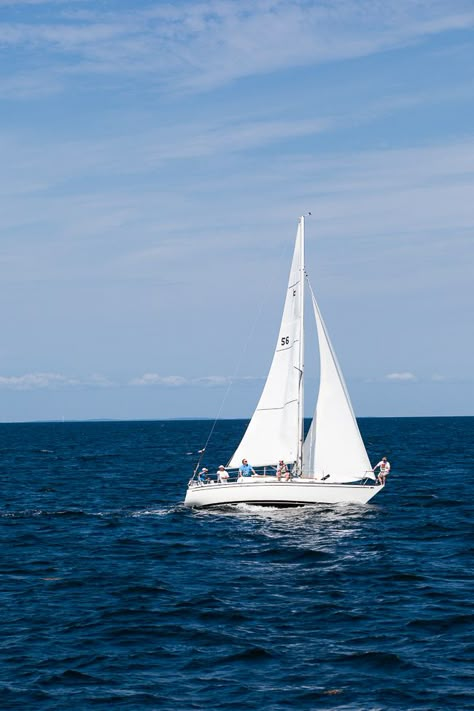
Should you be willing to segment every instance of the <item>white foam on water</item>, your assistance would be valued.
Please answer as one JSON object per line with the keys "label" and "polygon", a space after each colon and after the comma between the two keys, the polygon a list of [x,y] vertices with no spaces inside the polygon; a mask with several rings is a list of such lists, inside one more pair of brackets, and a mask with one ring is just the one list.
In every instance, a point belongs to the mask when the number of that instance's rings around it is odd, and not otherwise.
{"label": "white foam on water", "polygon": [[146,509],[133,512],[131,514],[132,517],[153,516],[165,516],[173,513],[176,511],[176,507],[159,507],[161,508]]}

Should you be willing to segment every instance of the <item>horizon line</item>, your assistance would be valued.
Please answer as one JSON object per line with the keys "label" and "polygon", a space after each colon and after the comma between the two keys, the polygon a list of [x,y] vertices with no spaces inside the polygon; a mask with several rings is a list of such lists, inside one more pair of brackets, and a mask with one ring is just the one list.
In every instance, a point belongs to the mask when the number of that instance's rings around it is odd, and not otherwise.
{"label": "horizon line", "polygon": [[[191,421],[197,422],[206,421],[218,421],[210,417],[183,417],[157,418],[128,418],[124,419],[110,418],[62,419],[26,420],[1,420],[0,425],[23,424],[67,424],[90,423],[113,423],[146,422],[168,422]],[[426,419],[473,418],[474,414],[468,415],[400,415],[362,416],[356,417],[357,420],[372,419]],[[221,417],[219,421],[250,421],[251,417]],[[305,416],[304,420],[311,420],[312,416]]]}

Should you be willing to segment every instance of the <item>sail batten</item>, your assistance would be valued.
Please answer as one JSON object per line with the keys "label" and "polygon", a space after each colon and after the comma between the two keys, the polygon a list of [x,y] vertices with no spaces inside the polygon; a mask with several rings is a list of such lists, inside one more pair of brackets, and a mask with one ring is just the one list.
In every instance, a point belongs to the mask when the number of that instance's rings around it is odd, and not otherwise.
{"label": "sail batten", "polygon": [[280,410],[284,409],[287,405],[294,403],[292,402],[297,402],[297,399],[293,400],[291,400],[286,402],[283,406],[279,407],[271,408],[257,408],[256,412],[257,411],[263,411]]}

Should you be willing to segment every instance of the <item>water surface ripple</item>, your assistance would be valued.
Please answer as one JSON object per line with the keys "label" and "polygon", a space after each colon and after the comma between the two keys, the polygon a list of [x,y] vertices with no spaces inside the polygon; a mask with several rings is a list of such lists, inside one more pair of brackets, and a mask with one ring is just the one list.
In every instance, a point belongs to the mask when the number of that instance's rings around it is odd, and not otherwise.
{"label": "water surface ripple", "polygon": [[[0,425],[1,530],[2,542],[0,560],[2,622],[0,680],[1,708],[38,709],[264,709],[419,710],[473,709],[473,556],[472,515],[474,418],[361,419],[361,427],[372,462],[387,454],[394,468],[386,490],[366,507],[325,505],[302,509],[260,509],[246,505],[214,511],[188,511],[181,504],[196,452],[206,438],[209,422],[64,423]],[[220,422],[207,464],[212,469],[227,459],[246,425],[243,421]]]}

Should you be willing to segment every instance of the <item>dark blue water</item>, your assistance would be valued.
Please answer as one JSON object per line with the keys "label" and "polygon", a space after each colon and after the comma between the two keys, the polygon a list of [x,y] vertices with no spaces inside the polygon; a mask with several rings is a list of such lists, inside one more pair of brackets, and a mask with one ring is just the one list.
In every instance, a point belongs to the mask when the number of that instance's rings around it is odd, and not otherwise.
{"label": "dark blue water", "polygon": [[[387,454],[394,468],[384,491],[365,507],[324,505],[305,509],[257,509],[252,507],[200,512],[185,510],[181,504],[195,458],[187,454],[201,447],[209,431],[209,422],[157,422],[0,425],[1,531],[0,578],[1,629],[0,646],[0,709],[262,709],[425,710],[473,709],[473,532],[472,523],[474,418],[367,419],[360,422],[372,462]],[[244,422],[221,422],[213,439],[215,456],[202,462],[212,468],[225,461],[240,438]]]}

